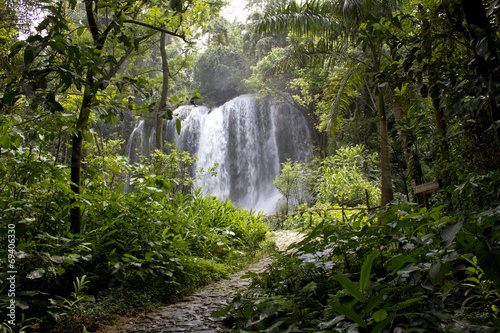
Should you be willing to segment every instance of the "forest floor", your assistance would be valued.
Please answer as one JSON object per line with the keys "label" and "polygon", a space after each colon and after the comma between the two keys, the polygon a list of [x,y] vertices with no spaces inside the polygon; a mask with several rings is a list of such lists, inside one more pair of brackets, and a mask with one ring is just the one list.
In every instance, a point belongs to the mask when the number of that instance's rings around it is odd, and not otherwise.
{"label": "forest floor", "polygon": [[[272,262],[271,257],[266,257],[233,274],[230,278],[214,282],[173,304],[161,307],[152,312],[133,318],[124,317],[120,318],[115,326],[107,326],[100,329],[97,333],[121,333],[144,332],[167,332],[182,333],[187,332],[198,333],[229,332],[230,328],[223,325],[224,318],[212,318],[210,313],[224,309],[238,292],[246,290],[251,282],[250,278],[241,278],[249,272],[263,272]],[[285,250],[291,243],[299,241],[302,235],[296,231],[285,230],[271,232],[271,236],[280,251]]]}

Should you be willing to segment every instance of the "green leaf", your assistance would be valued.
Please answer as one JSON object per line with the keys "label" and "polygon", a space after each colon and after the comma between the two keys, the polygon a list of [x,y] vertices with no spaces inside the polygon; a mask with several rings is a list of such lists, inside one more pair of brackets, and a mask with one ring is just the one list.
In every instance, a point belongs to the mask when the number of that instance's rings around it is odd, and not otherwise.
{"label": "green leaf", "polygon": [[488,44],[488,37],[484,37],[477,43],[476,48],[476,53],[487,61],[490,56],[490,52]]}
{"label": "green leaf", "polygon": [[9,54],[9,58],[10,58],[16,55],[21,49],[27,45],[26,42],[22,41],[18,41],[20,42],[16,42],[10,49],[11,53]]}
{"label": "green leaf", "polygon": [[440,261],[437,261],[431,266],[429,270],[429,274],[432,279],[437,282],[439,282],[442,280],[439,278],[440,276],[445,274],[440,274],[442,270],[442,265]]}
{"label": "green leaf", "polygon": [[365,321],[356,313],[352,309],[348,308],[337,302],[330,305],[336,311],[344,315],[352,320],[360,326],[362,327],[366,327],[367,325]]}
{"label": "green leaf", "polygon": [[218,311],[214,311],[211,313],[211,317],[214,318],[219,318],[224,316],[229,313],[233,306],[231,304],[223,309]]}
{"label": "green leaf", "polygon": [[381,322],[374,327],[371,331],[371,333],[377,333],[381,331],[384,327],[398,317],[397,316],[397,315],[392,314],[386,319],[382,322]]}
{"label": "green leaf", "polygon": [[364,303],[365,299],[363,294],[360,290],[347,276],[343,275],[336,275],[332,277],[335,281],[339,282],[351,295],[359,301]]}
{"label": "green leaf", "polygon": [[85,132],[84,133],[84,137],[87,142],[92,142],[93,140],[93,138],[92,133],[91,133],[87,131]]}
{"label": "green leaf", "polygon": [[[377,293],[376,296],[373,296],[370,298],[365,307],[364,311],[368,313],[369,312],[373,309],[375,308],[375,307],[389,291],[389,289],[383,289]],[[373,295],[373,291],[372,294]]]}
{"label": "green leaf", "polygon": [[121,182],[117,187],[116,192],[117,194],[121,194],[122,191],[124,186],[124,182]]}
{"label": "green leaf", "polygon": [[181,131],[181,123],[180,119],[176,119],[176,126],[177,134],[180,135]]}
{"label": "green leaf", "polygon": [[372,266],[375,259],[378,256],[379,252],[378,250],[373,250],[368,256],[364,263],[363,263],[360,274],[360,279],[359,283],[361,290],[365,291],[367,284],[368,286]]}
{"label": "green leaf", "polygon": [[25,52],[24,53],[24,61],[25,65],[28,65],[32,63],[35,57],[35,56],[34,52],[32,48],[26,48]]}
{"label": "green leaf", "polygon": [[391,259],[391,264],[389,267],[390,270],[398,270],[400,269],[408,263],[416,263],[416,259],[413,257],[411,256],[399,255],[392,258]]}
{"label": "green leaf", "polygon": [[3,65],[7,72],[12,72],[14,70],[13,66],[9,63],[5,61],[3,61]]}
{"label": "green leaf", "polygon": [[447,242],[447,246],[450,246],[463,224],[463,219],[459,219],[459,220],[456,224],[449,226],[442,231],[441,234],[443,240]]}
{"label": "green leaf", "polygon": [[82,26],[78,27],[76,31],[77,31],[77,35],[80,36],[81,36],[86,29],[86,27],[85,26]]}
{"label": "green leaf", "polygon": [[413,298],[396,304],[389,309],[392,311],[398,311],[408,307],[412,304],[423,299],[422,297],[416,297],[418,298]]}
{"label": "green leaf", "polygon": [[372,317],[376,322],[380,322],[386,319],[388,315],[387,311],[386,311],[382,309],[380,310],[379,310],[374,313],[373,313]]}

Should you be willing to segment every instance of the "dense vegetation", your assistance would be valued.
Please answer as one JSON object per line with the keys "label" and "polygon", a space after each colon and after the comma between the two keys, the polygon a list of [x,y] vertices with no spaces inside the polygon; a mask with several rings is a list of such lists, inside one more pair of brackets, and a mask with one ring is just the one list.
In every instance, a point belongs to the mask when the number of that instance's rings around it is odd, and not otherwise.
{"label": "dense vegetation", "polygon": [[[499,328],[500,254],[500,118],[499,1],[404,1],[248,1],[248,23],[228,22],[219,15],[223,1],[172,0],[82,1],[7,0],[0,4],[0,263],[0,328],[4,332],[90,331],[116,314],[171,301],[210,280],[222,278],[257,253],[268,229],[261,215],[234,207],[230,202],[203,196],[193,185],[194,177],[210,177],[210,170],[194,173],[192,156],[162,142],[164,122],[172,121],[172,110],[181,104],[200,103],[217,106],[242,93],[254,93],[288,102],[302,111],[314,133],[315,156],[308,163],[286,162],[274,183],[284,198],[280,215],[266,218],[269,227],[300,228],[306,237],[279,255],[269,271],[255,276],[250,292],[241,295],[222,313],[241,332],[493,332]],[[125,156],[125,141],[139,116],[156,132],[156,139],[131,163]],[[432,191],[418,191],[435,179]],[[179,119],[174,126],[183,131]]]}
{"label": "dense vegetation", "polygon": [[[294,204],[296,210],[278,221],[279,225],[302,228],[305,238],[277,256],[269,271],[255,276],[251,290],[237,297],[228,308],[215,315],[229,314],[228,321],[241,332],[493,332],[499,330],[499,265],[500,181],[498,77],[498,1],[428,1],[421,3],[389,1],[309,1],[301,4],[292,2],[269,7],[264,16],[256,22],[256,30],[262,33],[289,33],[290,39],[300,42],[287,46],[273,67],[277,72],[297,68],[327,73],[321,95],[307,93],[293,97],[302,103],[309,98],[318,116],[317,128],[330,130],[329,145],[318,155],[327,157],[307,164],[286,163],[275,183],[285,195],[285,212]],[[366,134],[377,132],[366,118],[376,119],[380,125],[377,138]],[[381,157],[371,155],[357,142],[373,149],[378,145]],[[432,191],[418,191],[432,180],[437,180]],[[300,184],[309,184],[306,195],[300,194]],[[369,199],[379,197],[381,207],[376,207]],[[304,78],[302,88],[312,82]],[[296,182],[286,182],[291,176]]]}

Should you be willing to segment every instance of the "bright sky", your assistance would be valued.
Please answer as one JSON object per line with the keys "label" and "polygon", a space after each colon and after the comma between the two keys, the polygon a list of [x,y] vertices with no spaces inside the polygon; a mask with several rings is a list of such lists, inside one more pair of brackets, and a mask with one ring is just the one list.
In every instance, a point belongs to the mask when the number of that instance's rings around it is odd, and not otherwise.
{"label": "bright sky", "polygon": [[236,20],[240,22],[245,23],[247,17],[249,13],[248,11],[244,9],[246,2],[245,0],[230,0],[230,5],[227,6],[223,9],[221,13],[224,18],[230,22],[232,22]]}

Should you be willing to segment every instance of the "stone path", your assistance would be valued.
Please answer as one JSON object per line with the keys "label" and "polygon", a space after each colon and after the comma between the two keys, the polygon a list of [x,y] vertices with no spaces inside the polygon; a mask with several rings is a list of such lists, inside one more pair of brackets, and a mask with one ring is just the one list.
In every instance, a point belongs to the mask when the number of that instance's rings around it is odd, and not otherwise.
{"label": "stone path", "polygon": [[[174,304],[162,307],[153,312],[139,318],[133,319],[122,319],[122,323],[113,327],[109,327],[99,331],[101,333],[122,333],[145,332],[166,332],[183,333],[188,332],[197,333],[230,332],[230,328],[223,326],[223,318],[210,318],[211,312],[223,309],[232,300],[239,290],[245,290],[251,282],[251,279],[242,279],[240,278],[248,272],[261,272],[272,263],[271,258],[264,258],[233,275],[228,279],[216,282],[209,285],[189,296]],[[281,231],[273,232],[276,244],[280,250],[286,249],[288,245],[299,240],[302,235],[297,232],[286,230]]]}

